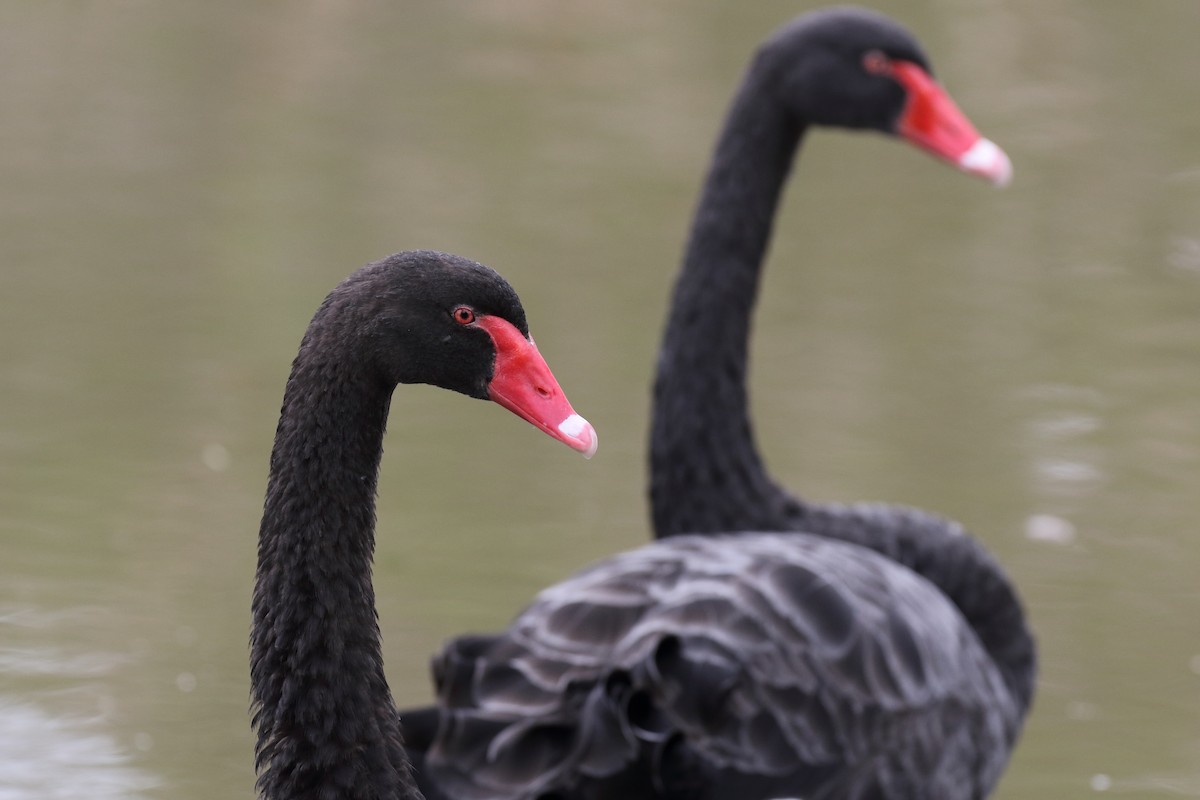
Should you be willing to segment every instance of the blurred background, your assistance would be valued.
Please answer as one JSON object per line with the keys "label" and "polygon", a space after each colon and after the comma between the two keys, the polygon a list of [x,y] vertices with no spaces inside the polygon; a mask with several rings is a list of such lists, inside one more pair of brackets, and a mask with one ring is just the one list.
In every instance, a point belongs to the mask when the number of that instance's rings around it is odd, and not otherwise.
{"label": "blurred background", "polygon": [[[282,386],[304,326],[327,290],[359,265],[400,249],[452,250],[494,266],[519,289],[540,347],[577,409],[597,426],[603,446],[590,464],[495,406],[420,386],[397,391],[382,471],[376,580],[391,688],[401,706],[429,699],[428,658],[449,635],[500,628],[540,589],[594,559],[648,540],[644,457],[651,368],[689,213],[726,103],[754,46],[777,25],[818,3],[711,0],[569,4],[541,0],[475,2],[45,2],[0,5],[0,799],[252,797],[252,739],[248,719],[247,639],[258,520]],[[752,369],[755,421],[769,465],[784,484],[816,500],[889,500],[937,510],[970,526],[1007,566],[1022,592],[1042,647],[1038,698],[998,797],[1200,796],[1200,171],[1200,4],[1192,0],[882,0],[873,4],[916,31],[959,106],[1014,159],[1015,183],[1001,193],[878,135],[810,134],[782,210],[756,322]]]}

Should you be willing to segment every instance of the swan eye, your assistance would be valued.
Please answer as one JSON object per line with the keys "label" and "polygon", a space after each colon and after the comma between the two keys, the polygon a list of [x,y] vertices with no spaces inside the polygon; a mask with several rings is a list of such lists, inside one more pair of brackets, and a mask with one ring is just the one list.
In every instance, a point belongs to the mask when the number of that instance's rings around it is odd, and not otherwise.
{"label": "swan eye", "polygon": [[893,71],[891,60],[882,52],[878,50],[873,50],[866,53],[863,57],[862,63],[864,68],[868,73],[876,75],[891,75]]}
{"label": "swan eye", "polygon": [[475,312],[470,307],[464,306],[458,306],[451,313],[454,320],[461,325],[467,325],[473,323],[476,318]]}

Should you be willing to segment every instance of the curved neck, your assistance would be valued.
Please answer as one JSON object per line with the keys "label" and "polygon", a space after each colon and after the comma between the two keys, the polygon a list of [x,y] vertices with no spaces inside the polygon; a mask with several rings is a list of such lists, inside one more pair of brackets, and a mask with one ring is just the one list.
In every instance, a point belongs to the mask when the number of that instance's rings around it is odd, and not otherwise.
{"label": "curved neck", "polygon": [[325,352],[306,339],[289,378],[271,460],[270,476],[260,533],[251,640],[251,680],[260,793],[267,800],[417,798],[401,742],[398,717],[385,679],[371,576],[374,543],[375,493],[391,389],[360,375],[347,374],[347,360]]}
{"label": "curved neck", "polygon": [[766,93],[752,68],[743,83],[726,118],[695,213],[681,271],[677,279],[659,357],[652,407],[650,490],[655,535],[756,528],[768,523],[771,511],[789,499],[770,479],[755,447],[749,415],[746,379],[751,317],[778,201],[805,128],[776,103],[764,100]]}
{"label": "curved neck", "polygon": [[776,208],[807,124],[788,115],[752,67],[731,106],[698,204],[661,347],[653,400],[650,452],[650,495],[656,538],[687,533],[715,533],[739,531],[799,531],[846,540],[884,553],[934,583],[959,609],[994,660],[1023,709],[1028,704],[1033,691],[1034,647],[1015,589],[989,554],[955,524],[914,509],[826,505],[804,502],[777,485],[767,473],[756,448],[748,410],[747,369],[751,317]]}
{"label": "curved neck", "polygon": [[779,517],[773,530],[802,531],[867,547],[914,571],[939,589],[956,607],[992,659],[1021,712],[1009,732],[1010,741],[1015,740],[1024,712],[1032,701],[1036,671],[1036,646],[1015,588],[993,556],[959,524],[926,511],[903,506],[864,503],[847,505],[793,502],[792,515]]}

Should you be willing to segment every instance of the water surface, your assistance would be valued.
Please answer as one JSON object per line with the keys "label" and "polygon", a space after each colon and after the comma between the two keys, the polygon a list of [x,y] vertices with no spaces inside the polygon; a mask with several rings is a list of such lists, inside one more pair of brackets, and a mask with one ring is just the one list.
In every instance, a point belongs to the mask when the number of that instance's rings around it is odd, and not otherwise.
{"label": "water surface", "polygon": [[[681,240],[715,129],[742,66],[758,39],[810,2],[409,3],[9,3],[0,8],[0,541],[0,799],[252,797],[246,647],[255,540],[270,442],[287,369],[307,320],[326,291],[358,265],[399,249],[433,247],[472,256],[501,270],[521,292],[537,341],[577,409],[597,425],[604,447],[590,464],[497,408],[419,386],[397,392],[382,472],[377,583],[390,681],[402,704],[428,698],[427,658],[447,635],[502,626],[536,591],[596,557],[645,542],[644,449],[650,370]],[[755,329],[753,402],[763,450],[782,482],[816,499],[904,501],[960,518],[994,549],[1021,589],[1042,649],[1037,705],[998,797],[1085,798],[1104,791],[1139,797],[1200,795],[1200,498],[1200,367],[1200,116],[1195,112],[1200,6],[1188,0],[1127,3],[1114,0],[893,0],[877,4],[916,29],[960,106],[1014,158],[1016,182],[999,193],[878,136],[810,135],[781,217]]]}

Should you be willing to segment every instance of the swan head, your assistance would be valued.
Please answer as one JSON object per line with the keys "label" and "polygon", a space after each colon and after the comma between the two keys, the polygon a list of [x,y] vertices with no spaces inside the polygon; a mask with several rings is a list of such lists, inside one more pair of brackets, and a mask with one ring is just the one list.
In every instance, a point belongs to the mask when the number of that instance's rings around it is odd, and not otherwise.
{"label": "swan head", "polygon": [[401,383],[425,383],[481,399],[492,400],[559,441],[591,458],[598,444],[594,428],[574,410],[531,337],[522,305],[513,287],[492,269],[464,258],[431,251],[412,251],[398,254],[360,269],[332,292],[314,318],[305,346],[334,354],[320,366],[335,381],[369,380],[390,388]]}
{"label": "swan head", "polygon": [[800,125],[810,124],[876,131],[901,138],[962,171],[983,178],[1000,187],[1012,180],[1012,163],[1001,148],[981,135],[934,76],[929,61],[915,37],[899,23],[877,12],[853,7],[837,7],[804,14],[778,30],[763,46],[751,71],[776,85],[772,88]]}

